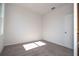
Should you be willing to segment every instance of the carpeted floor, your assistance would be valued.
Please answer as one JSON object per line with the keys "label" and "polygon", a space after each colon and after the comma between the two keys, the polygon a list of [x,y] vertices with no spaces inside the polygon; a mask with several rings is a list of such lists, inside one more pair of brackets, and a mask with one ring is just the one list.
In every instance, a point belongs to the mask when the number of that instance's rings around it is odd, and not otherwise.
{"label": "carpeted floor", "polygon": [[[46,45],[40,46],[29,50],[25,50],[23,46],[23,44],[29,44],[27,43],[19,44],[11,45],[4,47],[3,51],[1,55],[2,56],[72,56],[73,54],[73,50],[67,48],[56,44],[52,43],[42,40],[40,41],[46,43]],[[36,42],[37,42],[37,41],[36,40]],[[31,42],[30,41],[30,43],[31,43]],[[33,42],[32,41],[32,43],[33,43]]]}

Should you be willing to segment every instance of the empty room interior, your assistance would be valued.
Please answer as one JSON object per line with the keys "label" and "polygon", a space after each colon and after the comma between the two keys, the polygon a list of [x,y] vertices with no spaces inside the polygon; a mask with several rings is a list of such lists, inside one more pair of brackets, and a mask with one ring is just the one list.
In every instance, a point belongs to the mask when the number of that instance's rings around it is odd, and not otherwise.
{"label": "empty room interior", "polygon": [[74,9],[73,3],[0,3],[0,56],[73,56],[74,52],[73,54],[74,48],[74,26],[73,28],[74,24],[74,14],[73,7]]}

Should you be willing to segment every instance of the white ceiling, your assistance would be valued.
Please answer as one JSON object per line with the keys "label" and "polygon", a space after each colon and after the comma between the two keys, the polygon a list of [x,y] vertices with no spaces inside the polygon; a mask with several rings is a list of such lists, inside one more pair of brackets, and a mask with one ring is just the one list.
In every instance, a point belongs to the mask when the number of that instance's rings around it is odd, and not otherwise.
{"label": "white ceiling", "polygon": [[64,5],[64,3],[15,3],[17,4],[13,4],[15,5],[24,7],[32,11],[42,15],[49,13],[51,10],[52,12],[51,8],[54,7],[58,8]]}

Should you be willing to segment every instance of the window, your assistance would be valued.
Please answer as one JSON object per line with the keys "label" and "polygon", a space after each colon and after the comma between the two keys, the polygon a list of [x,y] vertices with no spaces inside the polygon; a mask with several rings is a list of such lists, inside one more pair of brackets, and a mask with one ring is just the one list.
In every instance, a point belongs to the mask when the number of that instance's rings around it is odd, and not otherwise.
{"label": "window", "polygon": [[4,17],[4,4],[0,3],[0,35],[4,34],[3,33],[3,29]]}
{"label": "window", "polygon": [[2,32],[2,18],[0,16],[0,36]]}

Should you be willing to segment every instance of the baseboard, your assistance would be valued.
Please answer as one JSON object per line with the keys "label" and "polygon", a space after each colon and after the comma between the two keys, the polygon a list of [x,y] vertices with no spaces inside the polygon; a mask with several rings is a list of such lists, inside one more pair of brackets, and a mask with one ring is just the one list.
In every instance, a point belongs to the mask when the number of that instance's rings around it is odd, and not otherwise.
{"label": "baseboard", "polygon": [[24,42],[12,44],[8,45],[4,45],[4,47],[14,45],[21,44],[28,43],[35,42],[43,39],[38,39],[40,40],[35,40],[27,42]]}
{"label": "baseboard", "polygon": [[[58,44],[54,42],[48,41],[50,40],[45,40],[45,41],[56,44],[57,45],[67,48],[73,50],[72,48],[67,47],[63,45]],[[43,40],[44,40],[44,39],[43,38]]]}

